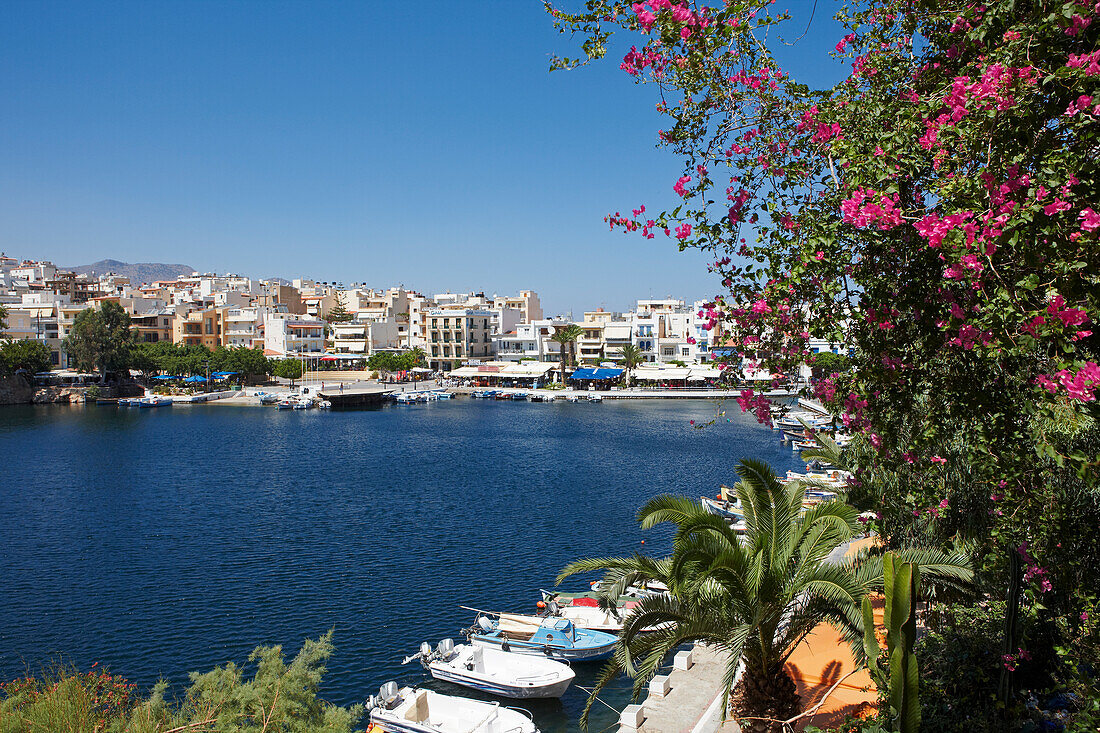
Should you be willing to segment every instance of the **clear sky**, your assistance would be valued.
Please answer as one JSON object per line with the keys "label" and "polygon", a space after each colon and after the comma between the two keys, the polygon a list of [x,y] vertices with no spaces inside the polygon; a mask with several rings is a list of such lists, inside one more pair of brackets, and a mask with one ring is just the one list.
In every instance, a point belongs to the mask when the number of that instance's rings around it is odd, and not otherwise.
{"label": "clear sky", "polygon": [[[411,287],[424,292],[479,290],[501,293],[537,289],[548,312],[629,308],[635,298],[673,296],[693,300],[718,292],[701,253],[679,252],[671,240],[608,232],[602,216],[645,202],[652,211],[672,202],[678,163],[653,145],[662,120],[653,109],[653,90],[634,86],[618,66],[623,50],[616,46],[607,62],[575,71],[548,73],[550,54],[576,51],[567,38],[556,33],[539,0],[302,2],[8,2],[0,5],[0,251],[72,266],[105,258],[186,263],[200,270]],[[843,74],[825,55],[844,32],[831,19],[835,3],[822,0],[805,38],[785,52],[791,71],[813,83],[830,83]],[[789,0],[788,4],[804,28],[813,2]]]}

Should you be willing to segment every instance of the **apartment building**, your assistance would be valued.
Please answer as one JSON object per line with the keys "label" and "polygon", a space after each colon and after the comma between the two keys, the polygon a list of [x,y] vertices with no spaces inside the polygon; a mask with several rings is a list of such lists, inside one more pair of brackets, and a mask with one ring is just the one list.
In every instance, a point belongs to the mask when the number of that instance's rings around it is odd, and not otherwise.
{"label": "apartment building", "polygon": [[333,351],[338,354],[359,354],[368,356],[379,351],[399,351],[404,349],[396,321],[387,321],[357,320],[352,322],[331,323]]}
{"label": "apartment building", "polygon": [[[299,291],[295,288],[272,280],[260,283],[258,295],[255,304],[273,311],[284,310],[288,313],[298,315],[305,315],[305,309]],[[285,307],[280,309],[280,305]]]}
{"label": "apartment building", "polygon": [[525,290],[520,292],[518,296],[494,296],[492,300],[492,308],[495,310],[512,309],[520,312],[520,322],[527,323],[532,323],[543,319],[543,312],[538,294],[534,291]]}
{"label": "apartment building", "polygon": [[494,311],[483,309],[455,308],[431,308],[428,313],[428,338],[427,359],[430,367],[438,369],[448,369],[460,362],[487,360],[492,356],[492,343],[491,336]]}
{"label": "apartment building", "polygon": [[228,347],[263,348],[265,343],[264,322],[263,316],[265,311],[259,307],[238,307],[226,309],[225,317],[224,345]]}
{"label": "apartment building", "polygon": [[325,323],[320,320],[297,314],[281,312],[266,312],[264,316],[263,326],[264,332],[264,349],[269,355],[282,356],[305,354],[323,354],[325,347]]}
{"label": "apartment building", "polygon": [[175,343],[187,345],[200,345],[212,350],[223,344],[226,336],[226,316],[228,309],[215,307],[176,314],[173,320],[173,330],[172,339]]}
{"label": "apartment building", "polygon": [[174,330],[173,326],[176,315],[176,310],[167,308],[153,309],[131,313],[131,323],[137,333],[137,341],[147,343],[154,343],[172,340]]}
{"label": "apartment building", "polygon": [[552,361],[560,359],[560,345],[550,339],[559,326],[568,325],[563,321],[555,321],[551,319],[543,319],[530,323],[518,323],[514,329],[502,334],[494,334],[490,336],[493,347],[493,356],[499,361],[515,362],[527,360],[544,361]]}

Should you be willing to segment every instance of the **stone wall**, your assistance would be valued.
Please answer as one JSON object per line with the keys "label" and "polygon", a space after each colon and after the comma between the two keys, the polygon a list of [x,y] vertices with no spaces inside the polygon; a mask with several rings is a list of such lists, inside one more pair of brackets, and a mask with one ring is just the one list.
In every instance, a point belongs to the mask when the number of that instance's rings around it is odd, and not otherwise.
{"label": "stone wall", "polygon": [[0,405],[13,404],[30,404],[33,400],[35,391],[33,386],[24,378],[18,374],[11,376],[0,376]]}

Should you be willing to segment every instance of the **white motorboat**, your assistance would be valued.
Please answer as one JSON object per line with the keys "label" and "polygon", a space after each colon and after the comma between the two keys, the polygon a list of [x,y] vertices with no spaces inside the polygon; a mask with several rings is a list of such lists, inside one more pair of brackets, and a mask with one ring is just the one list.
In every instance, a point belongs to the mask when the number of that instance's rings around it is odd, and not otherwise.
{"label": "white motorboat", "polygon": [[575,677],[574,671],[568,665],[549,659],[505,652],[495,648],[470,645],[455,646],[451,639],[443,639],[434,651],[428,643],[423,643],[418,654],[406,658],[403,664],[418,658],[434,678],[504,697],[517,699],[534,698],[557,698],[563,695]]}
{"label": "white motorboat", "polygon": [[484,702],[461,697],[443,695],[430,690],[405,687],[399,689],[395,683],[389,682],[381,687],[377,698],[372,696],[367,705],[372,725],[386,733],[540,733],[533,722],[526,714],[515,709],[503,707],[498,702]]}

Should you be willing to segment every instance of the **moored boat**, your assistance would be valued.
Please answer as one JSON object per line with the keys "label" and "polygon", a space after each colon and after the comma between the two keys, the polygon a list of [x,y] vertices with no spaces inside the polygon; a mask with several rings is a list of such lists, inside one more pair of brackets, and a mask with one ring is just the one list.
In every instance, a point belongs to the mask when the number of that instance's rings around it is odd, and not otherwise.
{"label": "moored boat", "polygon": [[408,687],[398,688],[396,683],[388,682],[380,688],[378,697],[372,696],[367,705],[372,726],[386,733],[538,733],[538,729],[528,715],[515,709],[502,707],[498,702],[485,702],[462,697],[444,695],[433,691]]}
{"label": "moored boat", "polygon": [[575,673],[568,665],[549,659],[506,652],[490,647],[465,644],[456,647],[451,639],[443,639],[434,651],[429,644],[423,643],[418,654],[406,658],[403,663],[418,659],[434,678],[499,696],[517,699],[561,697],[573,681]]}
{"label": "moored boat", "polygon": [[616,640],[615,636],[603,632],[579,628],[570,619],[555,617],[544,617],[502,613],[495,619],[480,614],[467,636],[472,644],[496,648],[509,652],[547,657],[561,661],[596,661],[606,659],[612,654]]}

